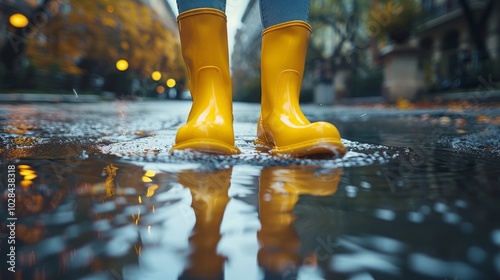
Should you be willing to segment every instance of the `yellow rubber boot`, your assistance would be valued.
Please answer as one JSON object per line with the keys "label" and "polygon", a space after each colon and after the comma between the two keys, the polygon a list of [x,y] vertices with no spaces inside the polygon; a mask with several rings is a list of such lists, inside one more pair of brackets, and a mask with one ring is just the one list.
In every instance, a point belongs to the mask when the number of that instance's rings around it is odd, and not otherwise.
{"label": "yellow rubber boot", "polygon": [[231,81],[230,77],[226,20],[225,14],[220,10],[208,8],[190,10],[179,15],[177,19],[181,42],[182,54],[189,74],[191,95],[193,102],[186,124],[180,127],[177,133],[175,143],[170,151],[190,149],[202,152],[221,154],[236,154],[240,151],[235,147],[233,126]]}
{"label": "yellow rubber boot", "polygon": [[262,90],[261,113],[257,129],[257,137],[256,144],[270,149],[271,154],[295,156],[300,157],[318,154],[333,154],[341,157],[346,153],[346,149],[342,142],[338,131],[334,125],[326,122],[319,122],[311,123],[303,114],[299,105],[299,98],[307,50],[311,32],[311,26],[303,21],[292,21],[272,26],[264,30],[262,37],[262,60],[261,64]]}

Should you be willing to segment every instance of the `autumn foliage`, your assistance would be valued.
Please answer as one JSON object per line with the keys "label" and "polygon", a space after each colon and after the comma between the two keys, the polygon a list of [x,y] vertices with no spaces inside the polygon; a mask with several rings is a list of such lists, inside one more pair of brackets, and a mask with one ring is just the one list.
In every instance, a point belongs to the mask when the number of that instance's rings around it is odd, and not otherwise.
{"label": "autumn foliage", "polygon": [[[185,75],[180,53],[179,41],[175,32],[176,26],[167,26],[151,7],[138,0],[102,0],[90,1],[68,0],[61,3],[59,11],[28,45],[26,56],[40,69],[49,69],[55,67],[62,72],[75,75],[89,75],[88,71],[101,75],[116,71],[115,64],[118,59],[126,59],[129,63],[129,70],[135,77],[149,77],[153,71],[160,71],[167,77],[182,79]],[[92,61],[93,67],[82,65],[82,61]]]}

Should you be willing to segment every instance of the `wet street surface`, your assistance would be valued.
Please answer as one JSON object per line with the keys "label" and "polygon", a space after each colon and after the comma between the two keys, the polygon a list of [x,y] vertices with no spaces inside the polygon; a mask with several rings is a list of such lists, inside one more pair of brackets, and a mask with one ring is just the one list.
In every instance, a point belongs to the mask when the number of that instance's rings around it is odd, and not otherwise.
{"label": "wet street surface", "polygon": [[[236,144],[243,154],[232,156],[219,156],[180,152],[169,154],[178,127],[185,122],[190,106],[188,101],[164,102],[113,102],[86,104],[38,104],[0,105],[0,184],[3,196],[0,210],[2,279],[343,279],[499,279],[500,273],[500,107],[462,110],[453,108],[406,110],[348,107],[303,106],[304,112],[312,121],[328,120],[337,126],[349,151],[344,158],[278,158],[256,149],[254,143],[259,105],[234,103]],[[15,177],[15,190],[7,185]]]}

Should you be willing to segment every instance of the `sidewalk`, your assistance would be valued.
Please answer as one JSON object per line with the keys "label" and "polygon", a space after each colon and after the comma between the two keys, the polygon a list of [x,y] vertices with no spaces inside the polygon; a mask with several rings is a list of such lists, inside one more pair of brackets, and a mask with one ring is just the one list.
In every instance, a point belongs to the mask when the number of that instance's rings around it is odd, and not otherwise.
{"label": "sidewalk", "polygon": [[[500,90],[489,90],[487,91],[456,92],[452,93],[427,93],[418,97],[414,102],[434,102],[438,100],[441,101],[467,101],[475,103],[484,103],[495,102],[500,103]],[[385,103],[383,96],[376,96],[374,97],[359,97],[343,98],[339,100],[334,104],[343,105],[355,105]]]}
{"label": "sidewalk", "polygon": [[[0,103],[74,103],[94,103],[106,100],[115,100],[114,96],[105,93],[102,95],[95,95],[61,94],[37,93],[0,93]],[[425,102],[448,101],[468,101],[476,104],[481,103],[500,103],[500,90],[488,90],[490,91],[467,92],[426,94],[419,97],[415,102],[418,103]],[[359,97],[343,98],[335,102],[333,105],[352,106],[372,104],[386,104],[382,96],[376,96],[374,97]]]}
{"label": "sidewalk", "polygon": [[89,95],[67,94],[56,94],[34,93],[0,93],[0,103],[29,103],[33,102],[48,103],[94,103],[98,102],[102,100],[101,96],[97,95]]}

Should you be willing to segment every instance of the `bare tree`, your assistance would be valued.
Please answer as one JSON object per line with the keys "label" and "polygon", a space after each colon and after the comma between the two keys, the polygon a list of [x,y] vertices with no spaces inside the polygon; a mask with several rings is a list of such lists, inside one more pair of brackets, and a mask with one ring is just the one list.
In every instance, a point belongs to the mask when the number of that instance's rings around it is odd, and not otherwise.
{"label": "bare tree", "polygon": [[363,25],[363,14],[366,10],[368,1],[362,1],[356,0],[352,1],[336,0],[325,1],[317,7],[312,6],[309,18],[310,22],[315,26],[315,30],[327,29],[331,29],[332,38],[323,38],[327,41],[333,42],[333,46],[329,55],[325,57],[324,52],[324,46],[312,44],[310,50],[315,58],[328,63],[330,68],[334,71],[341,64],[348,60],[352,59],[353,48],[360,49],[368,47],[368,36],[364,36],[362,25]]}

